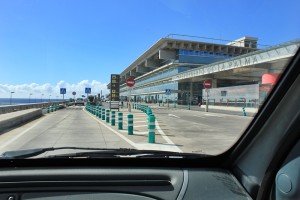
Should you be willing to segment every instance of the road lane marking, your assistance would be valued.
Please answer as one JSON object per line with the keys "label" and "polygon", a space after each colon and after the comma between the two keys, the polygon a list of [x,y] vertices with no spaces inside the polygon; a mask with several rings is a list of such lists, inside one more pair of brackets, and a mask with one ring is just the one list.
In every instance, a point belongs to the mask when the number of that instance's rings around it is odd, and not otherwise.
{"label": "road lane marking", "polygon": [[19,138],[25,134],[33,128],[37,126],[39,123],[45,119],[47,118],[45,117],[41,119],[36,123],[30,127],[20,133],[6,142],[0,146],[0,149],[2,149],[18,139]]}
{"label": "road lane marking", "polygon": [[223,117],[221,118],[225,117],[220,115],[214,114],[204,114],[204,115],[208,116],[219,117]]}
{"label": "road lane marking", "polygon": [[113,129],[109,126],[101,121],[93,115],[84,110],[88,115],[89,115],[95,120],[99,123],[100,123],[108,129],[120,137],[132,146],[136,148],[137,149],[139,149],[137,145],[135,143],[124,136],[117,131]]}
{"label": "road lane marking", "polygon": [[168,114],[168,116],[174,117],[180,119],[181,117],[171,114]]}
{"label": "road lane marking", "polygon": [[203,116],[194,115],[192,116],[203,118],[205,119],[205,117]]}
{"label": "road lane marking", "polygon": [[135,127],[147,127],[147,123],[146,125],[142,125],[134,126]]}
{"label": "road lane marking", "polygon": [[[97,118],[93,115],[84,110],[84,112],[85,112],[89,115],[95,120],[99,123],[100,123],[108,129],[123,139],[132,146],[136,148],[141,150],[144,149],[153,149],[169,151],[181,152],[183,151],[173,143],[165,134],[160,127],[157,121],[155,121],[156,129],[160,134],[163,138],[168,144],[160,144],[136,143],[132,141],[123,135],[106,124],[102,121]],[[125,132],[125,130],[121,130],[121,132]],[[143,133],[142,131],[141,133]]]}
{"label": "road lane marking", "polygon": [[165,142],[166,140],[168,144],[175,145],[173,146],[178,152],[182,152],[182,150],[178,147],[176,147],[178,146],[174,144],[165,134],[160,127],[156,119],[155,123],[156,129],[161,135],[165,140]]}

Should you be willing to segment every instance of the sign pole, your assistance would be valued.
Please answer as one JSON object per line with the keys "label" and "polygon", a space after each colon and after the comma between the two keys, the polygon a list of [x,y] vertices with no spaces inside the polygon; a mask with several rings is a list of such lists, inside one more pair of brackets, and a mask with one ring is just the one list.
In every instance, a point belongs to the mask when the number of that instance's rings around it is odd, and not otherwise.
{"label": "sign pole", "polygon": [[134,85],[135,85],[135,81],[133,77],[129,77],[128,79],[127,77],[126,84],[128,87],[128,99],[129,97],[128,102],[128,112],[131,112],[131,90]]}
{"label": "sign pole", "polygon": [[169,110],[169,98],[167,98],[167,104]]}
{"label": "sign pole", "polygon": [[128,99],[129,97],[128,104],[128,112],[131,112],[131,88],[129,88],[129,92]]}
{"label": "sign pole", "polygon": [[205,112],[208,112],[208,89],[206,89],[206,103]]}

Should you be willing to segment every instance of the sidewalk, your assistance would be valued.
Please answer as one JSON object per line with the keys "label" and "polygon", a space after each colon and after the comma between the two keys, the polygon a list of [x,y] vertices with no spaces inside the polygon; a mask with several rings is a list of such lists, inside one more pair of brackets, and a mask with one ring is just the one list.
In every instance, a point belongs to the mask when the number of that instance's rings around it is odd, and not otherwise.
{"label": "sidewalk", "polygon": [[[243,111],[241,107],[235,107],[217,106],[209,105],[208,108],[208,112],[217,113],[227,114],[243,116]],[[164,104],[164,106],[157,104],[148,104],[144,103],[144,105],[148,105],[149,106],[153,109],[181,109],[188,110],[188,106],[186,105],[175,105],[170,103],[168,108],[167,104]],[[245,111],[247,116],[253,116],[257,113],[258,109],[256,108],[247,108],[246,106]],[[200,107],[197,105],[191,105],[190,108],[190,110],[195,111],[200,111],[205,112],[205,105],[201,105],[201,107]]]}

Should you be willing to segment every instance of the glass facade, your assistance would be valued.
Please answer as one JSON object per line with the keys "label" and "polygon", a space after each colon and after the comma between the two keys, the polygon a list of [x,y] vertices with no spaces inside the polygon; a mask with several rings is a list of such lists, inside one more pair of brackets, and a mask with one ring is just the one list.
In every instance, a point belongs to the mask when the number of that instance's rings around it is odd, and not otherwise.
{"label": "glass facade", "polygon": [[253,84],[251,85],[233,86],[229,87],[225,87],[208,89],[207,92],[204,88],[203,91],[203,100],[205,103],[206,99],[206,98],[208,94],[208,98],[209,104],[214,105],[230,106],[241,107],[258,107],[259,105],[260,97],[259,88],[259,84]]}
{"label": "glass facade", "polygon": [[179,62],[184,63],[195,63],[204,64],[208,64],[226,59],[232,58],[234,56],[230,55],[221,53],[209,52],[199,51],[189,50],[179,49],[178,52],[178,58]]}

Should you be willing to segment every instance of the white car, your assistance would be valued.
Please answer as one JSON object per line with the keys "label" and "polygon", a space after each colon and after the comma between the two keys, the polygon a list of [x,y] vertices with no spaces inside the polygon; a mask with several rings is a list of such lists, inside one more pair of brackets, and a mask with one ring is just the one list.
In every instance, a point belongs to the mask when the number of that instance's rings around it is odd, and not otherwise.
{"label": "white car", "polygon": [[77,98],[75,101],[75,106],[78,105],[84,105],[84,100],[81,98]]}

